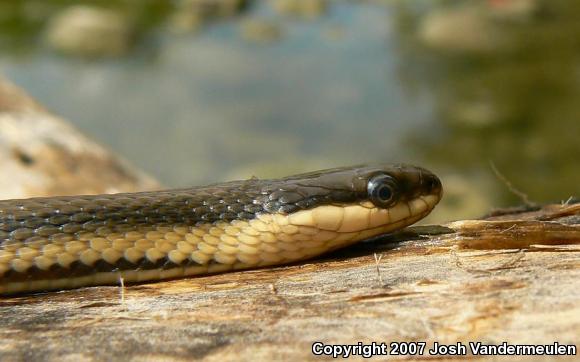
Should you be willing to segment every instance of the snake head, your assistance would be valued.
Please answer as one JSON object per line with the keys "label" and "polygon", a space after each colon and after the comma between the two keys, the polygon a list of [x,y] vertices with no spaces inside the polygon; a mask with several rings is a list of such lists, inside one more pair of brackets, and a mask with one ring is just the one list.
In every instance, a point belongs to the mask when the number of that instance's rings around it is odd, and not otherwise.
{"label": "snake head", "polygon": [[311,227],[331,232],[352,234],[354,239],[358,240],[362,237],[369,237],[396,230],[416,222],[429,214],[442,197],[442,186],[440,180],[431,172],[423,168],[402,164],[393,165],[365,165],[332,169],[302,174],[286,178],[270,184],[262,190],[265,212],[286,215],[290,224],[305,227]]}

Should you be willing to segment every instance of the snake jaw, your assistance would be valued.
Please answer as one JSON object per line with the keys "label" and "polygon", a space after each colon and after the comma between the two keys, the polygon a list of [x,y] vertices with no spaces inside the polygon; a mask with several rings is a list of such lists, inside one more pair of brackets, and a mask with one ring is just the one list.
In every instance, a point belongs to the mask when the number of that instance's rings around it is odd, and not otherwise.
{"label": "snake jaw", "polygon": [[389,208],[379,208],[367,200],[357,204],[343,205],[325,205],[306,210],[302,210],[286,216],[283,223],[293,225],[340,233],[355,233],[370,230],[388,230],[390,225],[394,225],[393,230],[412,224],[430,213],[440,200],[440,194],[433,194],[420,196],[410,201],[401,201]]}

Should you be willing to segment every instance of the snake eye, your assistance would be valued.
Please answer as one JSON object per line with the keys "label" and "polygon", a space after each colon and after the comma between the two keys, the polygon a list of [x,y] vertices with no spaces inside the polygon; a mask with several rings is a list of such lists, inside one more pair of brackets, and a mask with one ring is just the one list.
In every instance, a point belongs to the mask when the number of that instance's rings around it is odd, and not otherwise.
{"label": "snake eye", "polygon": [[367,191],[369,196],[371,200],[376,206],[383,207],[388,207],[392,205],[396,200],[397,186],[395,179],[388,175],[382,174],[373,177],[369,179],[367,186]]}

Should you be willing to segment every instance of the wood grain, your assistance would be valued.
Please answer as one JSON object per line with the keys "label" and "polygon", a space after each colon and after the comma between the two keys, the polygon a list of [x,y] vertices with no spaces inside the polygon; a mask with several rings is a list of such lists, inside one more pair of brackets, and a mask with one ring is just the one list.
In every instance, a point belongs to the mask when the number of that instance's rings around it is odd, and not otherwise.
{"label": "wood grain", "polygon": [[576,343],[580,334],[580,204],[548,205],[540,210],[510,214],[481,221],[473,220],[438,226],[412,228],[392,236],[363,243],[306,264],[123,287],[99,287],[5,299],[0,300],[0,360],[84,359],[89,360],[187,360],[201,358],[205,360],[316,360],[311,351],[312,342],[337,343],[419,341],[446,343],[481,341],[488,343]]}

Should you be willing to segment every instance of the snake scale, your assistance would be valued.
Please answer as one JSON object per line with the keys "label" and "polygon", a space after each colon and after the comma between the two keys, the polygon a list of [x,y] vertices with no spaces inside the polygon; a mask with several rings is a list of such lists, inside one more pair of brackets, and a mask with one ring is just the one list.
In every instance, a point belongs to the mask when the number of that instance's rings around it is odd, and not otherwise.
{"label": "snake scale", "polygon": [[283,264],[304,260],[368,238],[398,230],[423,218],[435,207],[442,195],[442,184],[434,174],[422,168],[401,164],[389,165],[368,165],[330,169],[277,179],[251,179],[176,190],[102,195],[50,197],[0,201],[0,295],[67,289],[87,286],[116,284],[122,277],[126,282],[135,283]]}

